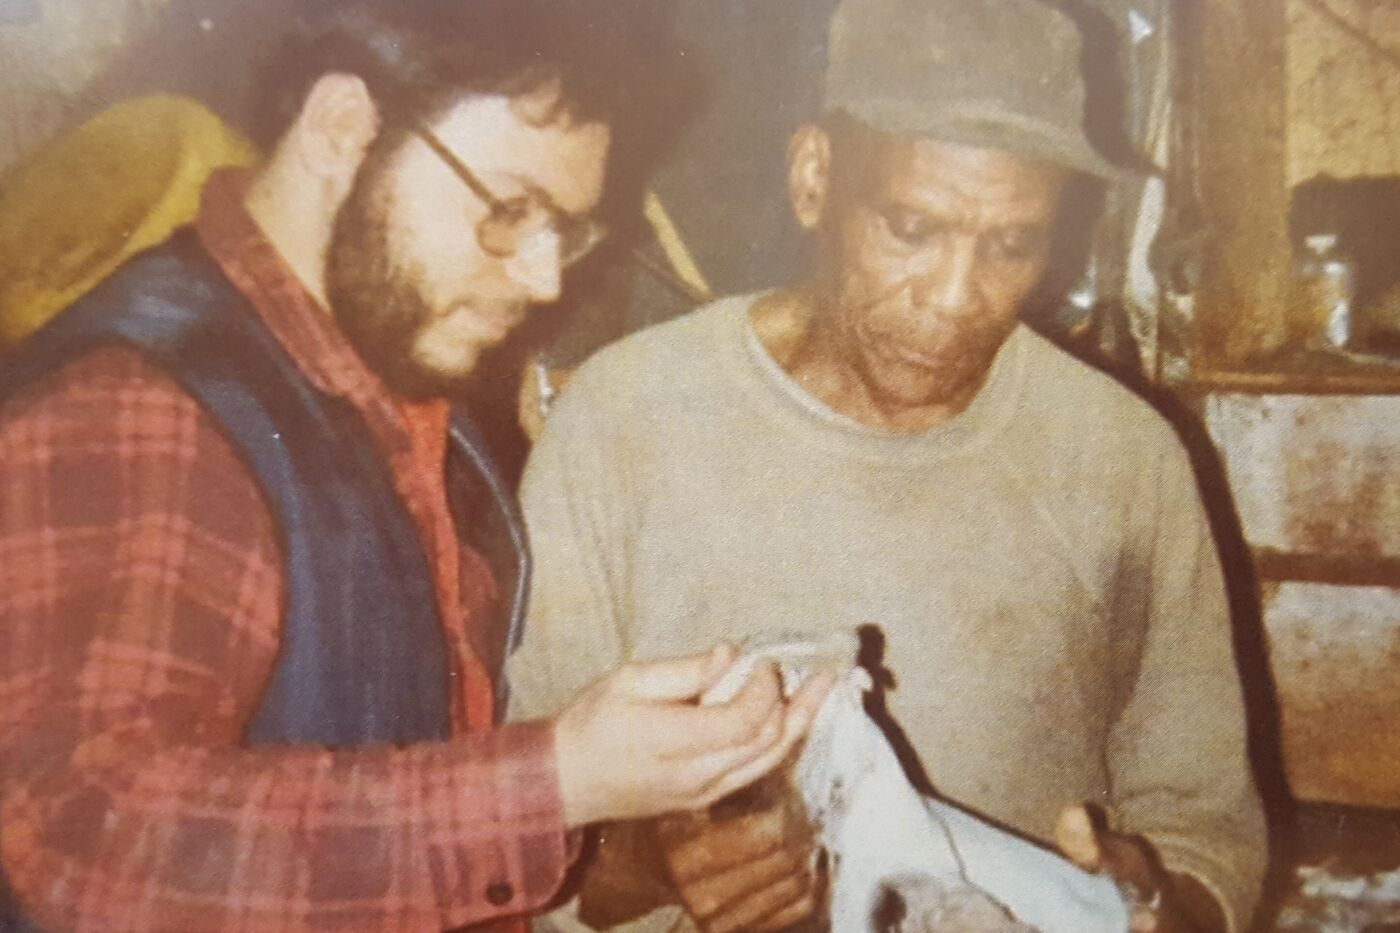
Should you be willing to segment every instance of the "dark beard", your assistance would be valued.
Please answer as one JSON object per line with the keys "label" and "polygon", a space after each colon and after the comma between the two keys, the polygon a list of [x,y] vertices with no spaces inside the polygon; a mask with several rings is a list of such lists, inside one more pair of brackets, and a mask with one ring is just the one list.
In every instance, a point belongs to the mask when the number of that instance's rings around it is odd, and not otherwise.
{"label": "dark beard", "polygon": [[335,220],[327,257],[326,286],[330,311],[360,358],[383,382],[391,392],[403,398],[420,399],[449,396],[460,392],[465,380],[424,369],[413,360],[413,344],[433,313],[419,290],[402,270],[394,268],[390,255],[386,203],[379,193],[383,162],[372,155],[361,168]]}

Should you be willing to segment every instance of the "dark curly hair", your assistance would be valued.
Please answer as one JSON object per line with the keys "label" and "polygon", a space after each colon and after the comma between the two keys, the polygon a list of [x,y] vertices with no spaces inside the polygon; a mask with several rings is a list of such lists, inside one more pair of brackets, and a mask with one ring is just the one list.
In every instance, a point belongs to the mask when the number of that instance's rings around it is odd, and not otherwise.
{"label": "dark curly hair", "polygon": [[430,120],[467,95],[499,93],[514,96],[551,85],[558,86],[560,115],[581,122],[617,122],[651,109],[644,101],[654,93],[638,76],[647,72],[643,56],[655,53],[655,46],[627,13],[628,3],[604,0],[361,0],[344,4],[320,0],[301,6],[299,17],[259,76],[260,100],[251,110],[246,127],[256,142],[269,148],[291,122],[313,82],[326,73],[345,72],[363,79],[387,120]]}

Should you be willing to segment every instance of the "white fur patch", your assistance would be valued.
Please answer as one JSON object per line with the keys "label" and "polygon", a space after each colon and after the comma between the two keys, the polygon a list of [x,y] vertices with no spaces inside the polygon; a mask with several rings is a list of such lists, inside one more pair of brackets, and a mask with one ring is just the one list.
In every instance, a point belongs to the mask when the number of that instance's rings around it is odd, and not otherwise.
{"label": "white fur patch", "polygon": [[830,670],[839,678],[818,715],[791,776],[827,852],[830,871],[830,927],[833,933],[920,933],[937,930],[992,933],[1125,933],[1129,910],[1115,883],[1106,876],[1086,873],[1054,853],[998,828],[947,802],[922,796],[911,786],[884,735],[864,711],[861,698],[872,685],[868,673],[854,665],[859,641],[853,633],[816,641],[799,639],[754,647],[705,695],[704,702],[725,702],[739,690],[757,664],[768,659],[778,664],[788,693],[815,670]]}

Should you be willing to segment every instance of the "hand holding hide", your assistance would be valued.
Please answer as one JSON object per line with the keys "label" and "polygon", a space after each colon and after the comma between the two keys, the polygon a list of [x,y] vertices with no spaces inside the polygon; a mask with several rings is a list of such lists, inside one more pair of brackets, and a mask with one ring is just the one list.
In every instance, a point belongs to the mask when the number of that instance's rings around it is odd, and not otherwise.
{"label": "hand holding hide", "polygon": [[815,868],[815,842],[801,803],[782,773],[771,775],[742,795],[746,799],[741,812],[727,800],[711,811],[674,816],[659,821],[656,828],[668,869],[685,907],[707,933],[726,933],[738,930],[768,931],[784,929],[808,918],[815,910],[822,885]]}
{"label": "hand holding hide", "polygon": [[769,664],[758,670],[728,703],[699,707],[695,701],[733,664],[733,650],[721,646],[711,653],[664,662],[625,665],[583,690],[555,722],[557,761],[566,822],[573,827],[604,820],[634,819],[701,808],[758,779],[782,761],[808,730],[830,682],[816,680],[785,701],[777,673]]}
{"label": "hand holding hide", "polygon": [[1121,834],[1096,825],[1089,811],[1084,806],[1072,806],[1062,811],[1056,825],[1056,843],[1066,858],[1085,870],[1108,874],[1121,884],[1138,892],[1141,902],[1133,910],[1129,929],[1135,933],[1223,933],[1228,928],[1221,908],[1201,883],[1188,875],[1168,873],[1149,843],[1140,837]]}

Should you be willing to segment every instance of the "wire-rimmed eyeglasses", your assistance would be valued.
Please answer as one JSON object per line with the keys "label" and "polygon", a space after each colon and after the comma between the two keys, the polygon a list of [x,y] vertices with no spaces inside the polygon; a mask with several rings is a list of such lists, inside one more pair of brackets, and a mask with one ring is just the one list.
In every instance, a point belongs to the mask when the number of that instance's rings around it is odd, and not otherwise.
{"label": "wire-rimmed eyeglasses", "polygon": [[552,231],[558,237],[560,266],[566,267],[579,261],[596,247],[606,236],[606,227],[593,218],[571,216],[536,196],[525,195],[507,199],[498,196],[455,154],[432,132],[422,125],[411,125],[408,130],[428,146],[488,208],[488,213],[476,224],[476,236],[483,250],[498,257],[513,256],[528,238],[546,230]]}

